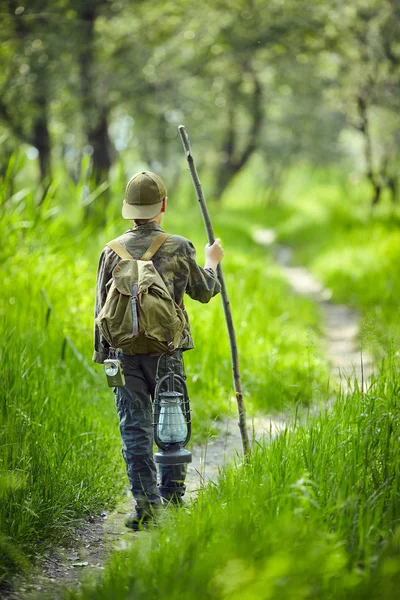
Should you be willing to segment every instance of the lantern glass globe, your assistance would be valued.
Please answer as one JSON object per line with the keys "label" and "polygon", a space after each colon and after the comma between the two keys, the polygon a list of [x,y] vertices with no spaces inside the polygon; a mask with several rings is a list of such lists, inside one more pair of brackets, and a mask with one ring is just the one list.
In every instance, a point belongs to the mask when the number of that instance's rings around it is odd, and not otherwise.
{"label": "lantern glass globe", "polygon": [[188,432],[188,428],[182,409],[181,401],[182,395],[176,392],[168,392],[161,394],[160,405],[160,411],[157,429],[157,433],[160,441],[164,443],[183,443],[185,440]]}

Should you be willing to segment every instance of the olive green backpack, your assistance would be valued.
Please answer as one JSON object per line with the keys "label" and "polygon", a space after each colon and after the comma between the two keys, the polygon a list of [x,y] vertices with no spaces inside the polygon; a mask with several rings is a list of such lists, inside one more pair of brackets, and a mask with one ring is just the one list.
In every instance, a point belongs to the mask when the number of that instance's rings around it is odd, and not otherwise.
{"label": "olive green backpack", "polygon": [[104,305],[96,319],[96,323],[104,337],[112,348],[119,349],[125,354],[160,354],[172,351],[179,346],[185,323],[184,313],[171,296],[163,280],[150,259],[170,235],[161,232],[154,240],[140,260],[134,259],[130,254],[118,241],[114,240],[106,244],[122,259],[115,267],[112,274],[112,282]]}

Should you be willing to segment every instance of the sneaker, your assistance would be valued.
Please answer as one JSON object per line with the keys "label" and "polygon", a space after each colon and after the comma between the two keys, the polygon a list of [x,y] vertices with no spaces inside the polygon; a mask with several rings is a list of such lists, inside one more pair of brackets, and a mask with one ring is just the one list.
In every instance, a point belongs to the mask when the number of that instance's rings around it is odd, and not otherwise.
{"label": "sneaker", "polygon": [[143,531],[148,530],[150,526],[155,524],[155,516],[145,513],[143,516],[133,515],[129,517],[125,520],[125,526],[135,531]]}
{"label": "sneaker", "polygon": [[162,504],[152,504],[146,506],[136,507],[136,513],[125,520],[125,526],[136,531],[140,531],[147,530],[151,526],[155,525],[158,517],[163,509]]}

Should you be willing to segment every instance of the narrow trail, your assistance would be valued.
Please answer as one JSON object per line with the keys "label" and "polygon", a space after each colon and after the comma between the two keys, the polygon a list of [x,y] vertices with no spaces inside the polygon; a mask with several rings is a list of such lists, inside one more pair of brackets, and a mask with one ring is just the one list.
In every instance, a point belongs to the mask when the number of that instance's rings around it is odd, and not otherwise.
{"label": "narrow trail", "polygon": [[335,303],[331,301],[332,292],[324,287],[307,268],[299,266],[291,266],[292,256],[292,249],[275,243],[275,232],[271,229],[260,229],[254,235],[254,241],[264,246],[272,246],[274,257],[291,286],[294,293],[310,298],[318,304],[323,314],[323,324],[324,338],[327,356],[331,364],[333,375],[341,380],[343,385],[347,377],[356,378],[359,384],[366,387],[373,372],[373,360],[370,354],[363,352],[362,355],[358,344],[359,324],[359,314],[345,305]]}
{"label": "narrow trail", "polygon": [[[91,521],[76,531],[74,543],[68,548],[62,548],[41,558],[36,570],[38,575],[34,576],[29,584],[25,582],[16,585],[15,591],[7,595],[8,599],[21,600],[37,598],[38,594],[56,599],[61,597],[62,587],[78,587],[88,576],[92,577],[103,570],[105,562],[112,551],[127,549],[138,534],[131,532],[124,527],[124,520],[132,510],[132,499],[128,491],[114,511],[93,517]],[[306,268],[291,266],[292,253],[290,248],[275,244],[275,232],[269,229],[255,231],[254,242],[272,249],[276,261],[280,266],[294,293],[311,299],[319,305],[323,316],[323,340],[327,356],[332,368],[332,373],[345,386],[347,377],[356,378],[360,385],[366,386],[373,370],[373,359],[367,354],[361,355],[357,342],[359,319],[357,313],[345,306],[334,303],[330,300],[331,294]],[[188,496],[194,498],[197,490],[210,480],[216,480],[220,468],[236,459],[240,462],[242,446],[236,415],[236,403],[232,402],[232,415],[215,425],[219,432],[208,439],[206,443],[192,448],[193,461],[189,466],[186,480]],[[254,440],[260,441],[274,438],[291,418],[284,414],[258,416],[248,420],[248,426]]]}

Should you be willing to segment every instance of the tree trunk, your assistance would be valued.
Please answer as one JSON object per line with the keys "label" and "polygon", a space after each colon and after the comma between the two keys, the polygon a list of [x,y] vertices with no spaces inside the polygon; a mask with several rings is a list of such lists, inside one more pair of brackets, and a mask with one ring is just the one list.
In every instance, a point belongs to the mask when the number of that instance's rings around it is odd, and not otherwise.
{"label": "tree trunk", "polygon": [[359,131],[363,134],[364,138],[365,156],[367,168],[367,178],[370,182],[373,189],[373,194],[371,202],[372,206],[376,206],[380,202],[382,190],[382,185],[379,177],[375,172],[373,162],[372,142],[369,129],[369,124],[367,100],[368,94],[365,92],[364,94],[360,94],[357,98],[357,107],[360,120],[360,124],[358,127]]}
{"label": "tree trunk", "polygon": [[[92,149],[92,167],[91,180],[94,187],[107,180],[113,160],[112,145],[108,131],[108,109],[96,94],[97,81],[94,75],[96,69],[94,48],[95,36],[95,24],[97,17],[96,7],[88,7],[83,4],[80,15],[82,22],[83,32],[79,57],[81,92],[81,103],[87,143]],[[106,209],[110,199],[107,190],[96,199],[95,204],[88,205],[85,210],[85,219],[96,215],[100,221],[104,222]]]}
{"label": "tree trunk", "polygon": [[391,195],[391,200],[394,205],[398,202],[398,181],[397,177],[393,176],[388,179],[388,182],[387,187],[389,188]]}
{"label": "tree trunk", "polygon": [[370,182],[373,184],[374,188],[374,192],[372,200],[372,206],[376,206],[379,202],[381,197],[382,191],[382,186],[378,184]]}
{"label": "tree trunk", "polygon": [[49,183],[52,179],[51,156],[51,140],[49,130],[49,119],[48,121],[49,110],[46,74],[43,72],[38,75],[38,87],[41,91],[36,95],[35,102],[35,106],[37,114],[34,124],[32,138],[32,144],[37,148],[39,155],[39,160],[40,178],[41,182]]}
{"label": "tree trunk", "polygon": [[236,175],[242,170],[258,146],[258,140],[263,119],[262,102],[262,88],[255,73],[251,70],[246,70],[252,74],[253,82],[253,91],[250,109],[251,113],[252,121],[248,137],[247,144],[240,155],[236,147],[237,145],[235,101],[234,91],[232,89],[228,111],[228,126],[225,139],[222,148],[223,157],[224,159],[218,170],[214,197],[219,200],[232,179]]}
{"label": "tree trunk", "polygon": [[[87,142],[93,149],[92,159],[91,186],[94,189],[108,179],[109,173],[112,163],[111,142],[108,132],[108,119],[107,113],[104,109],[102,113],[97,115],[97,122],[95,126],[87,130]],[[86,206],[84,217],[86,222],[90,219],[96,222],[104,225],[106,221],[106,211],[110,201],[110,195],[109,190],[107,187],[94,202]]]}
{"label": "tree trunk", "polygon": [[88,139],[88,143],[93,149],[93,153],[92,157],[93,163],[92,175],[96,185],[102,183],[108,176],[109,171],[112,165],[112,154],[111,150],[112,144],[108,132],[108,117],[107,113],[104,109],[98,116],[97,123],[94,128],[89,130],[87,135]]}
{"label": "tree trunk", "polygon": [[220,164],[218,169],[217,176],[215,194],[215,198],[220,201],[222,194],[235,174],[236,172],[236,165],[234,158],[236,130],[235,125],[235,110],[233,106],[233,101],[231,101],[228,110],[228,125],[225,139],[221,151],[223,156],[223,160]]}
{"label": "tree trunk", "polygon": [[81,16],[83,27],[83,33],[79,55],[81,90],[81,100],[87,143],[93,148],[92,161],[92,172],[94,181],[97,185],[107,179],[109,171],[112,165],[112,146],[108,131],[108,109],[96,94],[97,84],[95,76],[96,65],[94,48],[95,38],[95,23],[98,16],[95,9],[83,6]]}
{"label": "tree trunk", "polygon": [[[30,66],[35,78],[34,90],[33,95],[30,101],[30,108],[32,109],[33,119],[32,131],[27,134],[23,131],[18,118],[13,117],[11,111],[3,104],[0,108],[1,115],[10,127],[16,137],[22,141],[30,144],[37,148],[39,155],[39,161],[40,181],[48,185],[52,179],[51,158],[51,140],[49,130],[49,84],[46,64],[39,61],[42,56],[36,55],[30,59]],[[31,32],[29,28],[29,22],[22,16],[15,12],[19,4],[16,0],[9,0],[8,6],[10,15],[13,21],[14,25],[15,36],[21,47],[22,54],[27,43],[27,38]],[[44,26],[48,24],[44,17],[40,17],[36,22]]]}

